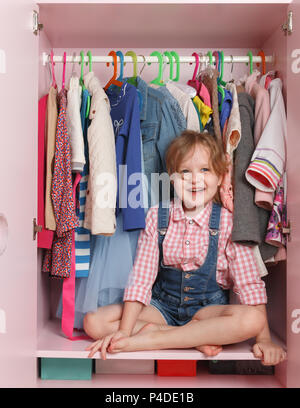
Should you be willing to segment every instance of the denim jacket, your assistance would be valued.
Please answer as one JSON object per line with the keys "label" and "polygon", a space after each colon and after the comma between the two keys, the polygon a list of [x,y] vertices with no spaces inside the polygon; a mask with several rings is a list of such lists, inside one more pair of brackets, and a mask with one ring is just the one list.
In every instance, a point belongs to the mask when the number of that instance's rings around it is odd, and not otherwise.
{"label": "denim jacket", "polygon": [[166,171],[165,156],[166,150],[171,141],[176,137],[179,136],[182,131],[186,129],[186,121],[183,115],[175,112],[172,100],[163,93],[156,89],[149,87],[146,82],[137,76],[137,88],[142,96],[142,104],[140,112],[140,123],[143,145],[144,171],[148,181],[148,206],[154,205],[159,201],[157,196],[151,198],[151,191],[150,187],[151,179],[151,173],[160,173]]}

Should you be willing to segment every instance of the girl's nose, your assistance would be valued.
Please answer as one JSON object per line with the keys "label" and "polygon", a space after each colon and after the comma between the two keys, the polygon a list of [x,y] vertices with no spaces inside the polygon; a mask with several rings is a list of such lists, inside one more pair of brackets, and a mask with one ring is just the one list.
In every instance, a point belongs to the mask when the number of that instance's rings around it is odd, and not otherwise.
{"label": "girl's nose", "polygon": [[204,174],[202,174],[198,172],[196,174],[196,172],[192,174],[192,183],[195,187],[196,185],[200,187],[204,185]]}

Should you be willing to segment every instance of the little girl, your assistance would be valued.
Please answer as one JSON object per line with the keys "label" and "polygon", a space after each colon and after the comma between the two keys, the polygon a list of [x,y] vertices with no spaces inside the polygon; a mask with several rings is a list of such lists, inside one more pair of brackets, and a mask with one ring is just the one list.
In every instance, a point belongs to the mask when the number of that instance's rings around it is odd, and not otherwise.
{"label": "little girl", "polygon": [[[274,365],[284,360],[286,356],[284,350],[271,341],[265,306],[267,299],[265,285],[260,277],[258,268],[251,248],[231,241],[232,222],[232,214],[220,205],[218,190],[227,169],[225,158],[213,137],[207,133],[199,133],[186,130],[170,144],[166,156],[167,169],[175,191],[175,199],[167,205],[160,204],[149,209],[146,219],[146,227],[140,234],[135,261],[128,284],[124,293],[124,303],[105,306],[85,315],[84,326],[86,333],[96,341],[88,347],[90,358],[100,349],[102,358],[106,359],[106,351],[112,352],[194,347],[208,356],[216,356],[222,349],[222,345],[237,343],[256,336],[256,343],[253,348],[254,357],[260,358],[265,365]],[[228,290],[232,285],[242,304],[228,305]]]}

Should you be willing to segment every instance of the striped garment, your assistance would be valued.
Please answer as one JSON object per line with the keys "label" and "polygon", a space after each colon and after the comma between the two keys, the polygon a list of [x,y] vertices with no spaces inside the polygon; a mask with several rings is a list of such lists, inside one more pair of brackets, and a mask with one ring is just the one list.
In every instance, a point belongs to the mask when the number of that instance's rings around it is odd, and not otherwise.
{"label": "striped garment", "polygon": [[84,228],[83,225],[84,220],[87,185],[88,177],[84,170],[82,173],[82,177],[79,183],[79,227],[75,231],[75,254],[76,276],[77,278],[82,277],[88,277],[89,272],[90,260],[90,231]]}
{"label": "striped garment", "polygon": [[90,230],[83,227],[85,215],[86,195],[88,182],[89,166],[88,141],[87,140],[87,130],[90,123],[89,118],[86,118],[87,101],[90,93],[85,89],[82,92],[82,99],[80,115],[83,132],[85,155],[86,162],[84,166],[79,184],[79,207],[78,215],[79,217],[79,227],[75,231],[75,254],[76,274],[76,278],[88,277],[90,265]]}
{"label": "striped garment", "polygon": [[259,190],[266,192],[274,192],[276,189],[285,170],[286,153],[287,122],[284,101],[282,93],[282,81],[278,78],[272,80],[269,86],[270,102],[271,113],[256,147],[245,175],[248,182]]}

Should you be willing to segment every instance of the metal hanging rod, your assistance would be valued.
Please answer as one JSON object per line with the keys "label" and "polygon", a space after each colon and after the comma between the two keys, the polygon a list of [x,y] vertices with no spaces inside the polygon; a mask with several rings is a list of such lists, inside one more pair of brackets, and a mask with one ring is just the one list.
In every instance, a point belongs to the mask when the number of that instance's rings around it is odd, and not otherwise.
{"label": "metal hanging rod", "polygon": [[[250,63],[250,56],[224,56],[224,63]],[[145,56],[137,55],[137,62],[140,63],[158,63],[159,61],[156,56]],[[92,63],[113,63],[113,56],[92,56]],[[195,63],[195,56],[179,56],[180,63]],[[81,62],[81,56],[66,56],[66,62],[68,63]],[[50,55],[46,53],[43,53],[43,66],[50,62]],[[63,63],[63,56],[53,56],[53,61],[56,63]],[[255,63],[262,63],[262,56],[253,56],[252,60],[254,64]],[[275,57],[271,56],[265,56],[265,63],[273,63]],[[130,56],[124,56],[124,63],[132,63],[134,59]],[[199,56],[199,62],[209,62],[209,56]],[[163,62],[169,62],[168,58],[165,56],[163,56]],[[84,62],[89,62],[88,56],[84,56]],[[213,55],[212,61],[215,62],[215,58]],[[120,59],[118,55],[117,60],[119,63]]]}

